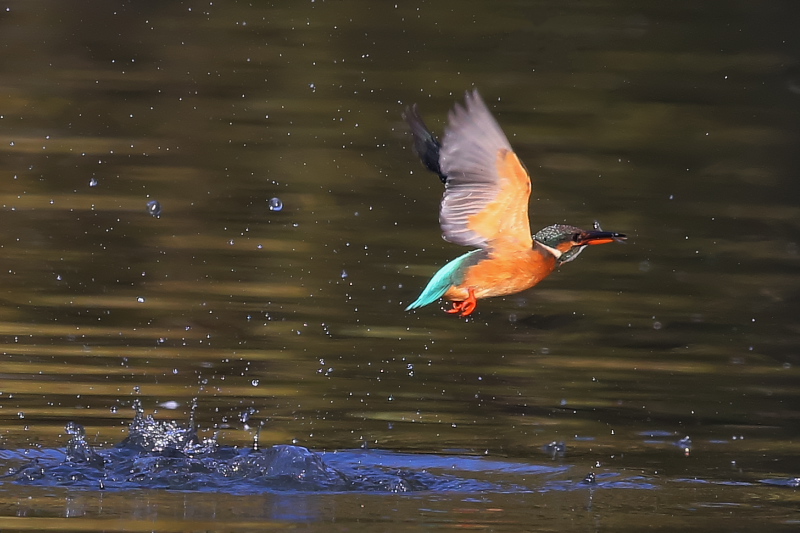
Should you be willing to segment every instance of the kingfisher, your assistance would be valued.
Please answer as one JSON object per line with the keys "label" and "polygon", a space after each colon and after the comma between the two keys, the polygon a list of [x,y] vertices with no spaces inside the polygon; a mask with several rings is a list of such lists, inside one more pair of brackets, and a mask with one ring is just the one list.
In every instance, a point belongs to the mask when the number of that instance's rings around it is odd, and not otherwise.
{"label": "kingfisher", "polygon": [[531,189],[530,177],[476,88],[466,93],[464,105],[457,103],[448,115],[448,123],[441,143],[430,131],[423,120],[416,104],[409,106],[403,114],[413,136],[415,150],[426,168],[439,176],[445,187],[440,206],[439,220],[445,241],[475,248],[449,262],[436,272],[418,298],[406,307],[407,311],[431,304],[443,297],[454,305],[445,312],[469,316],[476,308],[478,299],[514,294],[533,287],[561,265],[574,260],[587,246],[624,241],[627,235],[602,230],[596,221],[591,232],[565,224],[550,225],[531,235],[528,206]]}

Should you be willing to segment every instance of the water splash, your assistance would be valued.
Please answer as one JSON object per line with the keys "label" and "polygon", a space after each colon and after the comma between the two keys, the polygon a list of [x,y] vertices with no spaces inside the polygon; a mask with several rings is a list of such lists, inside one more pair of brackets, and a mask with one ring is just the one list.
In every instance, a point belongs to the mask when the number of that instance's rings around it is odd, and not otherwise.
{"label": "water splash", "polygon": [[[28,485],[70,487],[101,490],[163,489],[241,494],[287,491],[383,492],[390,493],[425,491],[436,492],[524,492],[548,490],[578,490],[589,482],[568,476],[571,467],[565,465],[545,466],[480,457],[399,453],[376,450],[349,450],[319,453],[297,445],[260,446],[257,431],[251,447],[221,446],[215,438],[200,439],[194,427],[173,421],[157,420],[151,415],[146,415],[140,400],[132,402],[135,413],[126,439],[111,448],[94,448],[87,442],[84,427],[72,422],[66,425],[66,432],[70,438],[65,449],[3,450],[1,456],[6,461],[19,461],[21,466],[11,469],[4,479]],[[646,479],[625,478],[615,474],[603,474],[603,483],[598,473],[597,487],[654,488]],[[499,474],[519,481],[486,481]]]}

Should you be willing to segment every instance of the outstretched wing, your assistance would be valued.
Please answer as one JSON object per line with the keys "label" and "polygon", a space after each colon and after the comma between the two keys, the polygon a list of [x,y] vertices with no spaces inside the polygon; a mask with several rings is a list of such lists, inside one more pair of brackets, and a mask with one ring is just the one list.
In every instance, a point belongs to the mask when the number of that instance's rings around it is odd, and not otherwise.
{"label": "outstretched wing", "polygon": [[528,174],[511,148],[505,135],[476,90],[466,93],[464,108],[459,104],[451,111],[440,154],[441,172],[447,176],[446,188],[440,209],[440,223],[446,240],[460,245],[484,248],[509,247],[529,249],[532,245],[528,209],[531,186]]}

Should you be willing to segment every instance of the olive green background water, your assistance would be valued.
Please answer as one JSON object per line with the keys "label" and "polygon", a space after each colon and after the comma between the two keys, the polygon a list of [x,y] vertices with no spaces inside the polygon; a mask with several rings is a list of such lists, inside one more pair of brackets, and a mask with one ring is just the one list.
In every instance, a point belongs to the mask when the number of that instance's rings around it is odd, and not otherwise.
{"label": "olive green background water", "polygon": [[[492,530],[631,530],[688,527],[711,530],[795,527],[800,519],[792,479],[799,475],[800,255],[800,155],[800,7],[791,1],[641,3],[628,1],[373,2],[364,0],[285,2],[64,2],[28,0],[0,4],[0,439],[2,448],[63,447],[66,421],[84,423],[91,443],[106,447],[124,439],[134,397],[162,418],[194,419],[204,435],[217,434],[222,444],[246,445],[261,426],[261,443],[296,443],[313,449],[374,448],[431,454],[484,455],[529,463],[573,465],[576,481],[591,471],[644,477],[655,489],[483,495],[316,495],[241,497],[154,493],[106,494],[0,486],[0,527],[38,530],[44,527],[163,530],[295,527],[368,531],[467,526]],[[400,113],[416,101],[433,129],[441,133],[449,109],[472,87],[478,87],[533,177],[532,230],[561,222],[628,233],[629,243],[593,248],[527,293],[481,302],[473,319],[459,319],[432,307],[404,313],[436,268],[465,250],[442,241],[436,215],[442,185],[418,163]],[[285,507],[315,509],[304,518],[280,519]],[[567,453],[553,458],[545,445],[563,441]],[[163,208],[160,218],[150,216],[145,204],[155,198]],[[689,451],[675,443],[688,435]],[[275,196],[284,209],[269,210]]]}

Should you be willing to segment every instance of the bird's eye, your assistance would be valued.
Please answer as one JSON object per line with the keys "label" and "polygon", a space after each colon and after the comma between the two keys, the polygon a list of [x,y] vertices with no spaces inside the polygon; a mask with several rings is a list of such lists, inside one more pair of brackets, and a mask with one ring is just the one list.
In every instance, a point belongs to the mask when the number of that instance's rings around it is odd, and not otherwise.
{"label": "bird's eye", "polygon": [[578,243],[576,242],[580,242],[581,238],[581,233],[580,233],[577,232],[572,235],[572,241]]}

